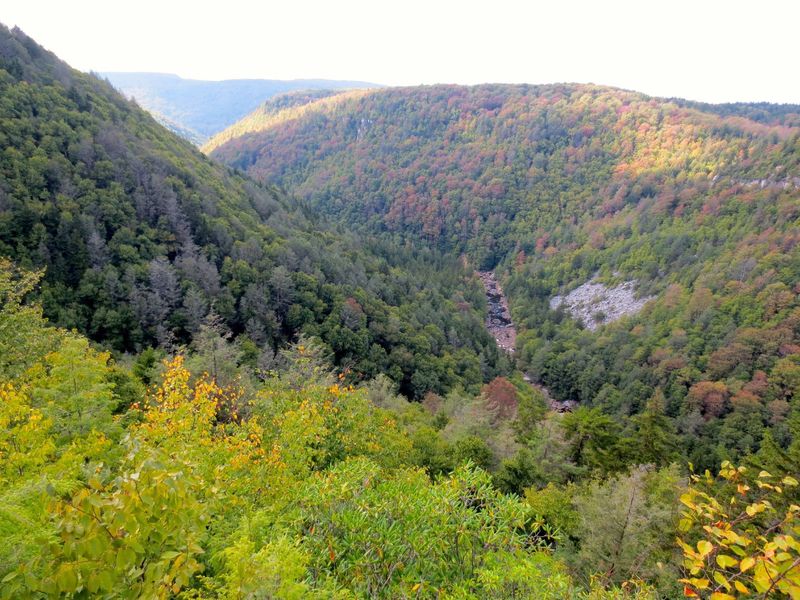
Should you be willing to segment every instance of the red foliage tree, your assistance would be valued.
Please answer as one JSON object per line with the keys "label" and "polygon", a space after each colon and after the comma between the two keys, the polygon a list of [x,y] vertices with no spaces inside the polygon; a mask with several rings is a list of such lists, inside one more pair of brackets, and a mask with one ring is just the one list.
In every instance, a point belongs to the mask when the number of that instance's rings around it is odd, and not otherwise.
{"label": "red foliage tree", "polygon": [[487,406],[490,410],[495,411],[498,418],[508,419],[514,417],[517,411],[518,405],[518,396],[516,388],[510,381],[503,377],[498,377],[484,387],[482,391],[486,399]]}
{"label": "red foliage tree", "polygon": [[714,417],[718,417],[724,413],[726,409],[728,401],[729,393],[727,386],[722,382],[702,381],[693,385],[689,390],[687,398],[690,404],[698,408],[706,419]]}

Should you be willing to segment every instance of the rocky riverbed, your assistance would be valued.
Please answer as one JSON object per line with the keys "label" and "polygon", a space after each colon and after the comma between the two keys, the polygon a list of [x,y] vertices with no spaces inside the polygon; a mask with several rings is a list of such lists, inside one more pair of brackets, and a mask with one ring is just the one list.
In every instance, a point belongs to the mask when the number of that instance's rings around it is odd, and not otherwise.
{"label": "rocky riverbed", "polygon": [[493,272],[487,271],[478,273],[486,292],[488,307],[486,326],[495,339],[498,347],[507,352],[511,353],[515,352],[516,330],[511,317],[507,300]]}
{"label": "rocky riverbed", "polygon": [[[517,332],[509,311],[508,302],[494,273],[489,271],[485,271],[478,274],[484,286],[488,304],[486,323],[487,329],[495,339],[498,346],[510,354],[514,353]],[[547,388],[533,381],[528,374],[524,374],[522,378],[533,387],[542,392],[551,410],[562,413],[572,411],[578,404],[573,401],[566,401],[562,402],[552,399]]]}

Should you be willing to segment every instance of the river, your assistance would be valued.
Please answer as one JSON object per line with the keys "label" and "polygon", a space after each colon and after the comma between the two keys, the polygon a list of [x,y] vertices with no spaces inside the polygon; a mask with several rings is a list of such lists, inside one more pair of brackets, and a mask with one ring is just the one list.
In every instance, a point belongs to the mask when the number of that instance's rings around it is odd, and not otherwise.
{"label": "river", "polygon": [[508,302],[494,273],[490,271],[478,272],[485,289],[488,305],[488,309],[486,321],[486,327],[496,341],[498,347],[507,352],[513,354],[515,350],[516,337],[517,333],[509,311]]}
{"label": "river", "polygon": [[[494,273],[490,271],[480,271],[478,274],[484,286],[488,305],[486,324],[487,329],[494,338],[499,348],[511,354],[515,352],[517,331],[510,314],[508,303],[507,299]],[[545,399],[551,410],[561,413],[572,411],[577,405],[574,401],[568,400],[560,402],[551,397],[547,388],[533,381],[528,374],[523,374],[524,380],[544,395]]]}

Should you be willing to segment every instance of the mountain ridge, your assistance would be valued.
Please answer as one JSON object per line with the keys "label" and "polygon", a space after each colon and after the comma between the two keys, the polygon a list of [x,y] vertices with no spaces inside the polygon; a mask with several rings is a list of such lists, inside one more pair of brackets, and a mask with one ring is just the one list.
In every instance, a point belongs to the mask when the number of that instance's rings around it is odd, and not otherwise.
{"label": "mountain ridge", "polygon": [[183,78],[175,74],[144,72],[101,72],[100,76],[106,78],[127,97],[134,97],[142,107],[164,119],[168,123],[176,123],[177,134],[184,128],[194,143],[201,143],[247,114],[272,95],[298,90],[358,88],[375,87],[379,84],[355,81],[316,79],[302,79],[284,80],[255,78],[220,80],[203,80]]}

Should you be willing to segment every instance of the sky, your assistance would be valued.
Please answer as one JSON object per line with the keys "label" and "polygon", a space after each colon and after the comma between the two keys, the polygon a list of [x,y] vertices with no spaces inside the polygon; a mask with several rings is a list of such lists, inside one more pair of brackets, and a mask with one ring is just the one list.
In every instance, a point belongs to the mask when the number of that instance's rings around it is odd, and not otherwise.
{"label": "sky", "polygon": [[800,102],[800,3],[796,0],[554,0],[550,1],[350,0],[192,0],[102,0],[3,0],[0,6],[0,23],[18,27],[76,68],[86,71],[141,71],[164,72],[197,79],[263,78],[270,79],[319,78],[357,80],[394,85],[446,83],[471,84],[489,82],[516,83],[589,82],[631,89],[654,95],[714,102],[743,101]]}

